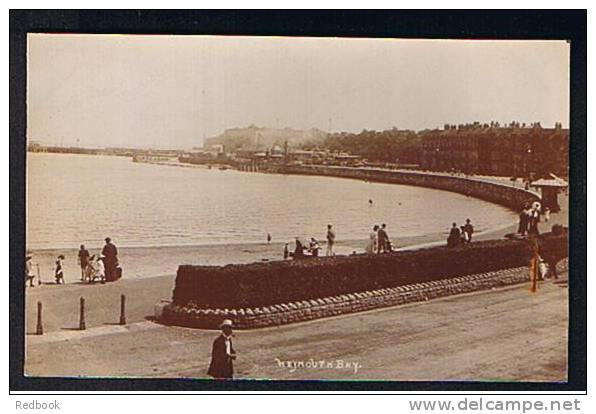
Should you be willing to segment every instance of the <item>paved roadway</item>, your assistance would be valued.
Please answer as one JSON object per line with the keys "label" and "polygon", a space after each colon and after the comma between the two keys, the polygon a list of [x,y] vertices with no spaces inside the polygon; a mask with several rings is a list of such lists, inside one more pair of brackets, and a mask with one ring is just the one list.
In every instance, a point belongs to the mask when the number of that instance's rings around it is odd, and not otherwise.
{"label": "paved roadway", "polygon": [[[266,329],[236,332],[235,344],[238,354],[236,368],[239,378],[302,379],[338,379],[532,381],[565,381],[567,369],[568,290],[565,283],[557,284],[548,281],[540,284],[538,292],[532,295],[525,285],[434,300],[427,302]],[[161,326],[149,321],[141,321],[124,327],[113,325],[97,325],[83,332],[65,329],[55,330],[42,336],[27,335],[26,374],[35,376],[204,377],[209,360],[211,343],[217,333],[211,331]],[[311,368],[310,363],[323,361],[323,367]],[[298,363],[297,370],[287,365]]]}

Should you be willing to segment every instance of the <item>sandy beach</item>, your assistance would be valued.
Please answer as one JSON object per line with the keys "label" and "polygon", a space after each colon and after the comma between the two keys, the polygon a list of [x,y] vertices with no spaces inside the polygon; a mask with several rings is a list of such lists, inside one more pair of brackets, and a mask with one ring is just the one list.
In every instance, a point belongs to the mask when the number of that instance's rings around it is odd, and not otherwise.
{"label": "sandy beach", "polygon": [[[215,265],[238,264],[265,261],[283,260],[283,253],[284,243],[273,241],[269,244],[265,243],[250,243],[226,245],[194,246],[131,247],[119,247],[119,257],[123,270],[123,279],[133,279],[171,275],[175,274],[180,264]],[[63,254],[65,258],[65,283],[79,282],[80,278],[80,271],[77,262],[77,249],[49,249],[33,251],[34,270],[39,266],[42,281],[45,285],[54,283],[53,273],[55,260],[59,254]],[[395,245],[399,248],[442,240],[447,236],[439,233],[420,237],[392,238]],[[336,253],[342,255],[350,254],[354,251],[360,253],[364,252],[367,240],[356,240],[338,241],[336,245]],[[99,254],[101,249],[89,249],[90,254]],[[325,254],[325,243],[321,242],[320,254]],[[289,243],[290,252],[294,247],[294,243]]]}

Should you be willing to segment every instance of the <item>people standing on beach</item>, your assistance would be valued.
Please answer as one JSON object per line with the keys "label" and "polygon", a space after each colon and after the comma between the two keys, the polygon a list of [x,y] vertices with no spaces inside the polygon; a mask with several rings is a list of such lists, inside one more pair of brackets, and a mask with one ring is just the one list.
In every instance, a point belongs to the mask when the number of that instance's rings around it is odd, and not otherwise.
{"label": "people standing on beach", "polygon": [[334,248],[335,238],[336,236],[331,224],[327,224],[327,232],[326,236],[327,242],[326,255],[329,256],[333,256],[335,255]]}
{"label": "people standing on beach", "polygon": [[295,259],[299,259],[304,257],[304,247],[299,238],[300,237],[296,237],[295,242],[295,249],[293,254],[293,258]]}
{"label": "people standing on beach", "polygon": [[452,228],[450,229],[450,233],[447,240],[447,246],[450,247],[457,247],[460,241],[460,231],[458,227],[456,222],[452,223]]}
{"label": "people standing on beach", "polygon": [[102,254],[100,254],[97,259],[95,267],[96,275],[100,280],[102,284],[106,282],[106,271],[104,262],[106,257]]}
{"label": "people standing on beach", "polygon": [[272,238],[270,233],[268,233],[267,236],[267,243],[270,244],[271,242],[271,240]]}
{"label": "people standing on beach", "polygon": [[318,241],[313,237],[312,237],[310,242],[309,249],[313,257],[318,257],[318,252],[319,248]]}
{"label": "people standing on beach", "polygon": [[101,255],[92,255],[89,260],[88,265],[86,269],[86,279],[90,284],[98,280],[104,284],[106,280],[105,266],[103,260],[105,256]]}
{"label": "people standing on beach", "polygon": [[378,235],[379,226],[375,224],[369,236],[369,241],[365,249],[366,253],[369,254],[373,254],[377,251]]}
{"label": "people standing on beach", "polygon": [[469,242],[468,235],[465,229],[465,226],[463,225],[461,226],[460,227],[460,244],[464,245],[468,243]]}
{"label": "people standing on beach", "polygon": [[231,320],[225,319],[220,326],[222,333],[213,341],[211,360],[207,373],[215,379],[225,380],[229,380],[233,379],[234,370],[233,369],[233,362],[236,358],[236,354],[232,342],[232,328],[233,324]]}
{"label": "people standing on beach", "polygon": [[29,283],[29,287],[35,287],[34,283],[33,283],[35,276],[33,272],[33,265],[31,261],[32,257],[32,255],[28,254],[27,256],[26,254],[25,265],[25,286],[27,286],[27,282]]}
{"label": "people standing on beach", "polygon": [[288,258],[289,256],[289,250],[288,243],[285,243],[283,251],[283,256],[284,260]]}
{"label": "people standing on beach", "polygon": [[55,278],[56,284],[64,284],[64,269],[63,260],[66,258],[62,255],[59,255],[55,263]]}
{"label": "people standing on beach", "polygon": [[382,224],[377,233],[377,253],[379,254],[387,252],[390,252],[389,244],[390,244],[388,236],[386,230],[386,224]]}
{"label": "people standing on beach", "polygon": [[111,243],[110,237],[106,237],[105,240],[106,243],[103,248],[101,254],[104,256],[103,263],[105,267],[105,277],[106,281],[110,282],[116,280],[116,268],[118,264],[118,260],[117,256],[118,252],[116,246]]}
{"label": "people standing on beach", "polygon": [[85,274],[87,266],[89,262],[90,255],[88,250],[87,250],[83,244],[80,244],[80,249],[78,253],[78,263],[80,267],[81,271],[81,281],[85,281]]}
{"label": "people standing on beach", "polygon": [[470,243],[472,240],[472,236],[474,232],[474,228],[472,224],[471,225],[471,221],[468,217],[466,220],[466,225],[465,223],[464,229],[467,235],[467,243]]}

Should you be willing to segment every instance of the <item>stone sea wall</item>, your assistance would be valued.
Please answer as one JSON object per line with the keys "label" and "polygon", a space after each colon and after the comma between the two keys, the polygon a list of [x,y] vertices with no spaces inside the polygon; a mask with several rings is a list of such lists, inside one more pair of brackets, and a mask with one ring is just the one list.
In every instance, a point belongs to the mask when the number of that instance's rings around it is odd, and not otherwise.
{"label": "stone sea wall", "polygon": [[[440,280],[406,285],[393,288],[379,289],[351,294],[320,298],[315,300],[292,302],[266,307],[231,309],[220,309],[200,308],[192,303],[185,306],[173,304],[166,306],[163,315],[164,321],[171,324],[194,328],[217,329],[223,319],[233,319],[236,329],[250,329],[281,325],[346,314],[424,301],[447,296],[497,288],[529,282],[529,267],[520,267]],[[558,268],[559,272],[568,268],[566,259]]]}
{"label": "stone sea wall", "polygon": [[287,174],[308,175],[328,176],[357,179],[374,182],[379,182],[418,186],[455,192],[487,201],[502,205],[515,211],[519,211],[522,205],[527,202],[540,201],[540,196],[534,192],[519,188],[514,188],[510,186],[459,175],[435,174],[437,173],[410,171],[401,171],[365,168],[341,167],[317,165],[303,165],[299,166],[285,166],[269,167],[268,172]]}

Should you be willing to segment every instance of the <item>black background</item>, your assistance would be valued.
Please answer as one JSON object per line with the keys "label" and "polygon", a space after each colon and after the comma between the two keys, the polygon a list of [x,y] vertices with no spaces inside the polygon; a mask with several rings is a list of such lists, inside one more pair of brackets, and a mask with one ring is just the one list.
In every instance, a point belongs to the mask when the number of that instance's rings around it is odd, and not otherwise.
{"label": "black background", "polygon": [[[586,166],[586,78],[586,10],[552,10],[516,10],[378,11],[252,11],[76,10],[10,10],[10,149],[9,217],[10,221],[10,391],[175,391],[323,391],[438,391],[582,391],[586,390],[586,195],[587,191]],[[249,35],[422,38],[485,39],[565,39],[571,42],[570,101],[570,217],[569,328],[568,383],[489,382],[315,381],[261,381],[239,380],[231,382],[179,379],[95,379],[31,378],[23,376],[24,356],[24,287],[22,280],[25,250],[26,80],[26,36],[29,32],[78,33]]]}

